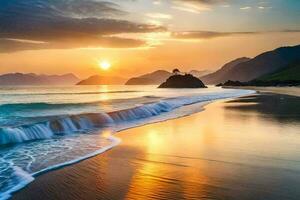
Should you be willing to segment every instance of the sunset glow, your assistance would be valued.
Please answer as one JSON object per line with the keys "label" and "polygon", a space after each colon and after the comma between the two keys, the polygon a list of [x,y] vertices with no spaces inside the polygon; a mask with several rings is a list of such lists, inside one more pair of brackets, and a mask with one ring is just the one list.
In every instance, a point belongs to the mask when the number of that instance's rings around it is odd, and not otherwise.
{"label": "sunset glow", "polygon": [[109,70],[111,67],[111,63],[105,60],[99,62],[99,67],[103,70]]}
{"label": "sunset glow", "polygon": [[[116,1],[112,0],[104,1],[87,0],[87,4],[80,1],[42,1],[44,6],[40,6],[40,1],[34,0],[32,1],[6,1],[11,3],[0,4],[0,13],[2,17],[0,24],[0,73],[20,72],[24,73],[57,74],[73,73],[81,78],[85,78],[99,73],[99,69],[107,72],[110,76],[132,77],[162,69],[170,71],[176,66],[181,66],[182,71],[199,70],[208,70],[213,71],[219,68],[227,62],[240,57],[253,57],[263,52],[283,46],[292,46],[298,44],[300,36],[299,11],[300,1],[292,0],[285,1],[273,0],[262,1],[258,0],[248,1],[244,0],[230,1],[190,1],[179,0],[161,1],[148,0],[128,1]],[[114,70],[108,70],[112,67],[110,61],[100,61],[95,66],[94,59],[100,55],[107,59],[113,59],[119,61],[113,63]],[[53,28],[54,23],[58,28]],[[56,68],[52,66],[61,66]],[[31,30],[35,30],[34,34]]]}

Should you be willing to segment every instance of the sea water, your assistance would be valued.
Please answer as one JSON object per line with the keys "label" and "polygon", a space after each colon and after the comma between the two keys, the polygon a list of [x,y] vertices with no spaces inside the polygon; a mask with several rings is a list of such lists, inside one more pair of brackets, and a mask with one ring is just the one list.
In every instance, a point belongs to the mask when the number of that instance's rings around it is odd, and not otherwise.
{"label": "sea water", "polygon": [[20,189],[32,181],[36,175],[64,166],[72,164],[101,153],[117,145],[121,141],[113,134],[121,130],[146,124],[184,116],[201,111],[201,106],[190,107],[190,105],[204,104],[214,100],[237,97],[254,93],[254,91],[247,90],[227,89],[212,87],[201,89],[158,89],[154,86],[89,86],[33,87],[26,86],[22,87],[1,87],[0,92],[0,199],[10,198],[11,193]]}

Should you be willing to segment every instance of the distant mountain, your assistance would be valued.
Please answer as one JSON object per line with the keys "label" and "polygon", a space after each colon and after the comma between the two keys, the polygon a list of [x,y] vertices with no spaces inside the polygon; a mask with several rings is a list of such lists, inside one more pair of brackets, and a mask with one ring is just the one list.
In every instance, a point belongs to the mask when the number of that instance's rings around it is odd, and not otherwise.
{"label": "distant mountain", "polygon": [[137,77],[129,79],[126,83],[126,85],[158,85],[165,81],[167,79],[173,74],[169,72],[164,70],[157,70],[157,71],[147,74]]}
{"label": "distant mountain", "polygon": [[256,80],[265,81],[300,81],[300,58],[298,61],[290,64],[285,68],[275,72],[261,77]]}
{"label": "distant mountain", "polygon": [[247,82],[233,81],[229,80],[224,83],[221,83],[216,86],[268,86],[299,86],[300,84],[300,60],[297,61],[292,63],[283,68],[280,69],[273,73],[268,74],[256,79]]}
{"label": "distant mountain", "polygon": [[191,74],[196,77],[201,77],[211,73],[213,72],[209,70],[202,70],[200,71],[196,70],[192,70],[188,73]]}
{"label": "distant mountain", "polygon": [[234,67],[237,66],[237,65],[248,61],[252,59],[246,57],[242,57],[234,60],[230,62],[225,64],[221,69],[216,71],[216,72],[206,75],[200,78],[206,84],[213,84],[222,83],[228,80],[230,80],[226,77],[230,76],[231,71],[234,70]]}
{"label": "distant mountain", "polygon": [[246,85],[255,86],[299,86],[300,84],[300,58],[299,60],[288,65],[284,68],[282,68],[273,73],[265,75],[259,78],[246,83]]}
{"label": "distant mountain", "polygon": [[56,75],[39,75],[32,73],[27,74],[19,73],[8,73],[10,74],[6,74],[0,75],[0,85],[72,85],[76,84],[79,80],[76,76],[72,74]]}
{"label": "distant mountain", "polygon": [[127,81],[123,78],[119,77],[113,77],[105,76],[95,75],[88,78],[77,83],[77,85],[122,85]]}
{"label": "distant mountain", "polygon": [[252,59],[245,58],[239,59],[227,64],[230,67],[226,66],[226,65],[219,70],[214,73],[208,75],[200,78],[207,84],[216,84],[225,82],[228,80],[236,81],[247,82],[252,80],[277,71],[288,66],[287,65],[300,59],[300,45],[292,47],[283,47],[261,54],[256,57]]}

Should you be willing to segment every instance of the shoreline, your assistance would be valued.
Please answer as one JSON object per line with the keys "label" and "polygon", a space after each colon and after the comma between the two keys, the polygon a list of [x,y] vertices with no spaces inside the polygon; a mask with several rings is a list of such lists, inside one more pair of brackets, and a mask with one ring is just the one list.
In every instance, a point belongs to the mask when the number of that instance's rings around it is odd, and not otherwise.
{"label": "shoreline", "polygon": [[228,86],[222,88],[224,88],[224,89],[228,88],[229,89],[237,89],[254,90],[258,92],[266,92],[278,94],[282,94],[294,96],[300,97],[300,87],[265,87],[247,86],[236,86],[234,87]]}
{"label": "shoreline", "polygon": [[[53,174],[58,174],[62,172],[68,174],[67,172],[70,168],[75,170],[76,171],[77,166],[80,166],[85,165],[86,161],[88,163],[93,161],[94,160],[100,160],[107,155],[112,154],[109,152],[119,151],[120,147],[122,149],[123,144],[122,143],[115,148],[114,148],[102,154],[96,155],[97,156],[85,160],[73,165],[67,166],[57,170],[51,171],[48,172],[37,177],[35,181],[27,186],[23,189],[13,194],[13,199],[18,199],[18,197],[21,198],[23,193],[27,194],[25,196],[29,194],[33,194],[30,191],[38,190],[39,188],[35,188],[42,182],[39,182],[45,180],[45,177],[49,177],[53,176]],[[166,121],[160,122],[155,123],[157,124],[151,124],[145,125],[141,127],[131,128],[133,129],[122,130],[122,131],[118,133],[118,138],[120,135],[120,138],[124,138],[125,141],[129,139],[126,137],[130,136],[128,137],[133,137],[128,135],[128,132],[140,132],[135,130],[144,129],[144,127],[152,126],[155,126],[166,123],[170,123],[173,121],[179,121],[191,117],[195,115],[206,115],[204,114],[206,111],[206,107],[212,107],[216,104],[220,104],[220,102],[226,102],[231,100],[225,99],[222,100],[219,100],[208,105],[204,106],[204,111],[197,113],[192,114],[192,115],[179,118],[175,119],[171,119]],[[50,179],[55,182],[56,180]],[[242,98],[246,98],[248,97],[244,97]],[[233,98],[236,99],[238,98]]]}
{"label": "shoreline", "polygon": [[[75,165],[79,163],[97,156],[101,156],[104,153],[117,147],[122,141],[122,139],[116,136],[116,135],[128,130],[137,128],[153,124],[164,122],[171,120],[174,120],[189,116],[204,111],[206,106],[210,104],[215,102],[224,100],[229,98],[225,98],[220,100],[219,99],[208,101],[200,102],[193,104],[184,106],[184,107],[197,106],[199,107],[196,112],[183,114],[184,115],[174,116],[174,117],[161,120],[156,120],[148,122],[144,124],[140,124],[132,127],[129,124],[129,127],[124,128],[117,131],[113,134],[111,135],[109,140],[113,141],[113,145],[107,147],[91,153],[81,158],[56,165],[50,167],[32,174],[25,174],[27,180],[29,181],[25,183],[23,181],[21,184],[17,185],[13,188],[4,194],[3,197],[0,197],[0,200],[4,200],[12,198],[14,194],[20,192],[29,185],[37,178],[53,171],[59,170],[69,166]],[[180,108],[176,108],[180,110],[182,107]]]}

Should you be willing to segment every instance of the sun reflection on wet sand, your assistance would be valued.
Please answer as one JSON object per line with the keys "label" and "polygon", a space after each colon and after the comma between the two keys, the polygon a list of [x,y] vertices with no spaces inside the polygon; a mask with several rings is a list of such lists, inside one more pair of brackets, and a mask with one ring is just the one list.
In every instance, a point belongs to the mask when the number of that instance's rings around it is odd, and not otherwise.
{"label": "sun reflection on wet sand", "polygon": [[[265,117],[258,111],[243,113],[233,109],[223,109],[231,104],[219,104],[209,105],[206,112],[196,117],[192,116],[184,118],[142,127],[134,134],[129,130],[131,137],[125,141],[146,153],[137,159],[139,166],[131,181],[126,199],[149,199],[153,198],[164,199],[219,199],[220,196],[224,197],[231,196],[233,191],[239,196],[247,197],[253,190],[260,190],[259,185],[268,183],[265,187],[271,191],[281,190],[277,187],[272,188],[278,177],[268,177],[270,172],[281,174],[285,168],[296,170],[300,169],[299,163],[289,163],[280,160],[292,157],[300,140],[294,140],[294,133],[300,128],[299,124],[295,127],[290,127],[290,124],[280,124],[272,119],[272,115]],[[246,104],[242,106],[256,106],[252,103]]]}

